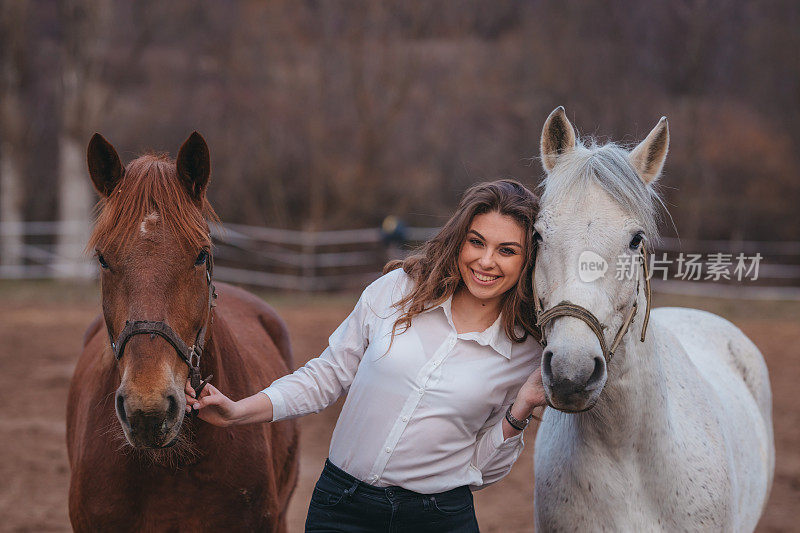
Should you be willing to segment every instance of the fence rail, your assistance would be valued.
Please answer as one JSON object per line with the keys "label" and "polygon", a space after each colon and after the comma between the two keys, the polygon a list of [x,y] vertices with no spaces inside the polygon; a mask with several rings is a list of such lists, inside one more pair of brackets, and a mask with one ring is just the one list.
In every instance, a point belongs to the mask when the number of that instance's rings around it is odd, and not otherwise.
{"label": "fence rail", "polygon": [[[233,224],[228,224],[212,229],[216,261],[215,275],[219,280],[254,286],[302,291],[325,291],[360,288],[379,275],[382,266],[388,259],[402,257],[417,245],[434,235],[439,228],[412,227],[404,228],[399,238],[389,238],[378,228],[312,232]],[[750,299],[779,299],[800,300],[800,242],[685,240],[663,238],[652,253],[655,258],[680,254],[762,254],[758,280],[736,283],[732,280],[724,280],[720,283],[675,280],[673,267],[668,281],[656,280],[655,287],[663,292],[724,297],[742,297]],[[42,279],[97,275],[97,267],[89,257],[79,265],[69,264],[57,254],[56,242],[61,236],[78,234],[86,229],[85,223],[77,222],[68,224],[46,221],[18,223],[0,223],[0,244],[7,246],[9,242],[19,247],[13,255],[18,260],[11,264],[0,254],[0,279]]]}

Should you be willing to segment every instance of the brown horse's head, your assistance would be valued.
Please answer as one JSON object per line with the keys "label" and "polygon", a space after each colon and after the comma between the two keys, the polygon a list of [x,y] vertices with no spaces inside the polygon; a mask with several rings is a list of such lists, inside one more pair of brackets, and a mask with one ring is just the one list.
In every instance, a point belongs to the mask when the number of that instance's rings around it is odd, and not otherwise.
{"label": "brown horse's head", "polygon": [[[217,220],[204,195],[210,174],[210,156],[204,139],[195,131],[181,147],[176,162],[163,155],[144,155],[123,167],[113,146],[97,133],[90,140],[87,157],[91,179],[102,197],[96,227],[88,245],[95,253],[101,268],[103,314],[110,338],[116,340],[129,321],[160,321],[166,323],[189,346],[193,345],[210,312],[207,272],[211,244],[207,219]],[[161,336],[146,334],[131,337],[117,363],[121,381],[116,393],[116,412],[128,442],[138,448],[162,448],[176,442],[185,414],[184,386],[189,369],[170,343]]]}

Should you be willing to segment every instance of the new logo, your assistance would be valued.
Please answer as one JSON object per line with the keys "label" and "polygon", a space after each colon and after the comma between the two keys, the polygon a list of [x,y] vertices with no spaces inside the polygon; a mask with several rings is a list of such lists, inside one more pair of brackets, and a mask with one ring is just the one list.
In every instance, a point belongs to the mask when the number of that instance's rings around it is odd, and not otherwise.
{"label": "new logo", "polygon": [[608,268],[608,264],[604,258],[592,251],[587,250],[580,254],[578,262],[578,268],[579,278],[586,283],[592,282],[604,276]]}

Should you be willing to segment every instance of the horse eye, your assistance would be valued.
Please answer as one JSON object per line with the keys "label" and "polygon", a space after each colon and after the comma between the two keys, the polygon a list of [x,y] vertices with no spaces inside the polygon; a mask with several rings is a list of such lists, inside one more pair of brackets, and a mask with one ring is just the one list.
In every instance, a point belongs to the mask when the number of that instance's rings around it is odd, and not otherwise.
{"label": "horse eye", "polygon": [[629,247],[633,250],[637,250],[643,239],[645,237],[644,236],[641,232],[637,232],[634,236],[630,242]]}
{"label": "horse eye", "polygon": [[195,266],[198,266],[205,263],[206,262],[208,257],[208,253],[206,250],[202,250],[197,257],[195,262]]}
{"label": "horse eye", "polygon": [[102,255],[98,251],[97,255],[97,259],[103,269],[108,269],[109,267],[108,263],[106,261]]}
{"label": "horse eye", "polygon": [[538,231],[534,231],[533,238],[535,243],[536,242],[540,242],[543,240],[542,237]]}

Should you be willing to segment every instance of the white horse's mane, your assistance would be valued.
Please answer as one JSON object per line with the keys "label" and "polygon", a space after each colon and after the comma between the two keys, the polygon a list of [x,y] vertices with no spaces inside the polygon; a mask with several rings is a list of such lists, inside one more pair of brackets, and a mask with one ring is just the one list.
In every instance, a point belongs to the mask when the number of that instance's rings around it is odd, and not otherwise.
{"label": "white horse's mane", "polygon": [[628,159],[629,151],[617,144],[612,142],[599,146],[594,139],[590,139],[588,147],[581,141],[576,141],[575,148],[559,156],[555,167],[540,184],[542,191],[542,203],[546,204],[569,195],[582,192],[589,183],[595,183],[608,193],[622,208],[641,223],[649,242],[655,242],[658,238],[659,206],[666,211],[663,201],[653,184],[645,185]]}

